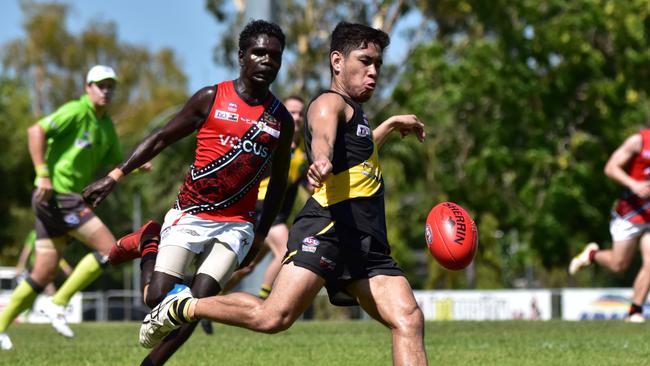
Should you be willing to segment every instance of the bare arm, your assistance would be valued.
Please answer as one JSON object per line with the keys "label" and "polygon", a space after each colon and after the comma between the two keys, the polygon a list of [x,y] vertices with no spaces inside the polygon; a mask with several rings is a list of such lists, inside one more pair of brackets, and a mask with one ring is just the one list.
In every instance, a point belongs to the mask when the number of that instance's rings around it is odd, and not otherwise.
{"label": "bare arm", "polygon": [[307,115],[308,127],[312,134],[311,149],[313,162],[308,169],[307,174],[308,181],[313,187],[320,188],[331,172],[334,143],[335,143],[338,124],[340,119],[345,119],[347,105],[341,96],[331,93],[326,93],[318,97],[310,106]]}
{"label": "bare arm", "polygon": [[650,197],[650,182],[646,181],[638,181],[634,179],[626,172],[625,167],[633,156],[641,152],[642,144],[642,138],[640,134],[636,134],[627,138],[622,145],[618,147],[610,157],[605,166],[604,171],[607,176],[618,183],[628,188],[635,194],[644,199]]}
{"label": "bare arm", "polygon": [[386,120],[373,130],[373,139],[378,149],[381,147],[390,133],[395,130],[399,131],[402,137],[406,136],[410,133],[414,133],[419,140],[423,142],[426,136],[424,129],[424,124],[414,115],[395,115]]}
{"label": "bare arm", "polygon": [[257,226],[254,242],[252,246],[240,267],[246,267],[256,255],[260,247],[264,242],[272,223],[280,209],[285,195],[287,184],[287,178],[290,165],[291,155],[291,147],[293,139],[294,129],[294,125],[290,115],[287,113],[287,118],[282,124],[282,129],[277,147],[273,155],[273,159],[271,165],[271,173],[267,191],[262,208],[260,220]]}
{"label": "bare arm", "polygon": [[46,136],[44,130],[37,122],[27,129],[28,139],[28,149],[37,174],[37,188],[35,194],[38,201],[43,202],[48,201],[53,192],[53,189],[45,161],[45,154]]}
{"label": "bare arm", "polygon": [[93,206],[97,206],[111,191],[115,183],[123,177],[152,159],[166,147],[197,130],[205,120],[209,113],[215,96],[215,87],[205,87],[193,95],[178,114],[171,119],[165,126],[146,137],[135,149],[129,157],[105,177],[98,180],[84,189],[83,196],[86,201]]}

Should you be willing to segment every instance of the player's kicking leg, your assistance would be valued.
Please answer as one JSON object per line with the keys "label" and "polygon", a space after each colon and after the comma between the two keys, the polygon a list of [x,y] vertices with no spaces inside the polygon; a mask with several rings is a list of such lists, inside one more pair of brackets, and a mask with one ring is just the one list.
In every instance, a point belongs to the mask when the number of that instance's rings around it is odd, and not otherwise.
{"label": "player's kicking leg", "polygon": [[287,329],[306,310],[325,283],[323,278],[304,268],[289,264],[283,266],[277,278],[274,290],[265,302],[257,297],[246,293],[235,293],[223,296],[216,296],[199,299],[192,298],[188,291],[181,289],[165,298],[161,304],[152,310],[143,324],[140,331],[140,343],[146,347],[151,347],[156,344],[156,339],[161,339],[168,333],[182,324],[200,319],[208,319],[225,324],[237,326],[264,333],[275,333]]}

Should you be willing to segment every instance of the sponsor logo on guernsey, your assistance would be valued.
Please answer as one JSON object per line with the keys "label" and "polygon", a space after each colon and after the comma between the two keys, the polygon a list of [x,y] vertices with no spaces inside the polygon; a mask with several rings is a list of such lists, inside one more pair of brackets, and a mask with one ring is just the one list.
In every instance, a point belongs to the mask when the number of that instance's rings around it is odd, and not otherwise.
{"label": "sponsor logo on guernsey", "polygon": [[363,113],[363,122],[365,125],[369,125],[368,119],[365,113]]}
{"label": "sponsor logo on guernsey", "polygon": [[648,159],[650,159],[650,150],[642,150],[641,154],[643,158]]}
{"label": "sponsor logo on guernsey", "polygon": [[307,237],[303,240],[302,251],[305,252],[315,253],[315,252],[317,248],[320,243],[319,240],[312,236],[308,237]]}
{"label": "sponsor logo on guernsey", "polygon": [[81,138],[79,138],[75,139],[75,146],[79,148],[88,148],[92,146],[89,136],[89,132],[85,131],[87,132],[84,132]]}
{"label": "sponsor logo on guernsey", "polygon": [[362,137],[367,137],[371,135],[371,131],[369,127],[362,125],[358,124],[360,125],[357,125],[357,130],[356,132],[357,136]]}
{"label": "sponsor logo on guernsey", "polygon": [[269,155],[269,148],[266,146],[251,140],[242,140],[237,136],[233,136],[231,135],[225,136],[220,133],[219,138],[220,143],[224,146],[228,145],[235,149],[241,149],[247,153],[251,153],[257,156],[264,158]]}
{"label": "sponsor logo on guernsey", "polygon": [[236,103],[232,102],[230,102],[229,104],[228,102],[227,110],[230,112],[237,112],[238,108],[238,105]]}
{"label": "sponsor logo on guernsey", "polygon": [[214,116],[215,118],[232,122],[237,122],[239,118],[239,115],[235,113],[231,113],[226,111],[220,110],[216,110]]}
{"label": "sponsor logo on guernsey", "polygon": [[77,214],[73,213],[71,213],[64,216],[64,220],[67,224],[72,225],[76,225],[80,223],[80,220]]}
{"label": "sponsor logo on guernsey", "polygon": [[279,138],[280,135],[280,131],[273,128],[264,123],[260,122],[257,122],[257,127],[264,132],[268,133],[269,134],[275,138]]}

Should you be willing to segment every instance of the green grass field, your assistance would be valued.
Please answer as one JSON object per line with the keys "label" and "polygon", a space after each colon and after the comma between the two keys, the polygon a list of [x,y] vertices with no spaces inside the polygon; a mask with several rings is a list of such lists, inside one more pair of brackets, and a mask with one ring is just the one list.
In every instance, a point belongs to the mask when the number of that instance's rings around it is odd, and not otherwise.
{"label": "green grass field", "polygon": [[[430,365],[637,365],[646,364],[650,355],[649,325],[626,324],[619,321],[567,322],[556,321],[544,322],[505,321],[501,322],[427,322],[426,327],[426,346]],[[315,322],[298,322],[288,331],[274,335],[257,334],[249,331],[215,324],[215,335],[207,336],[199,328],[186,344],[167,364],[174,365],[391,365],[390,333],[377,323],[369,321],[319,321]],[[137,346],[138,323],[94,323],[90,322],[73,326],[77,337],[66,339],[58,335],[47,325],[16,325],[8,329],[14,343],[14,350],[0,352],[0,365],[137,365],[146,354],[146,350]]]}

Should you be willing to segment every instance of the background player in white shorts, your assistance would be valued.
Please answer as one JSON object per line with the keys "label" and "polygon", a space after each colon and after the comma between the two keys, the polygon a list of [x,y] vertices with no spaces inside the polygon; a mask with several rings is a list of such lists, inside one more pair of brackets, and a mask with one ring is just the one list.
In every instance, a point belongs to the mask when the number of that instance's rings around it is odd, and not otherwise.
{"label": "background player in white shorts", "polygon": [[597,243],[590,243],[570,262],[569,272],[572,276],[581,268],[595,262],[617,273],[626,271],[632,261],[636,245],[638,241],[642,255],[643,263],[634,281],[632,301],[626,322],[641,323],[646,322],[643,313],[643,307],[650,289],[650,231],[650,180],[650,129],[645,129],[629,137],[625,141],[610,157],[605,167],[606,175],[624,187],[612,213],[612,219],[610,223],[610,231],[613,242],[612,249],[601,250]]}

